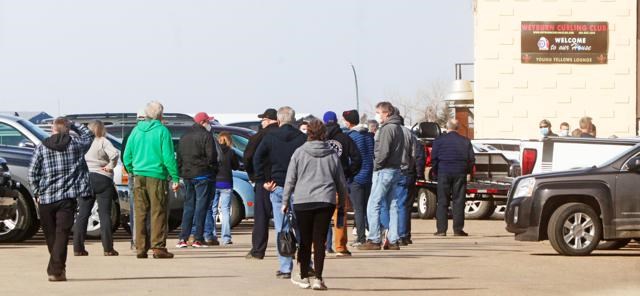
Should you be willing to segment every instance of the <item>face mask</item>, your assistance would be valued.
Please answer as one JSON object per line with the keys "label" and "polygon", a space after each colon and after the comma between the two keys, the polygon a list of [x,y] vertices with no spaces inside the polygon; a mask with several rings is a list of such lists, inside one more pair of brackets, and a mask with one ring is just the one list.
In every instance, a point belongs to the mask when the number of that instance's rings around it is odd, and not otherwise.
{"label": "face mask", "polygon": [[300,129],[301,132],[305,134],[307,134],[307,128],[304,128]]}
{"label": "face mask", "polygon": [[375,119],[377,122],[382,123],[382,118],[381,114],[377,113],[376,112]]}
{"label": "face mask", "polygon": [[204,128],[209,132],[210,132],[212,128],[210,124],[208,123],[204,125]]}
{"label": "face mask", "polygon": [[542,136],[547,136],[549,132],[549,129],[547,128],[540,128],[540,132]]}
{"label": "face mask", "polygon": [[561,130],[560,132],[560,136],[565,137],[569,136],[569,131],[567,130]]}

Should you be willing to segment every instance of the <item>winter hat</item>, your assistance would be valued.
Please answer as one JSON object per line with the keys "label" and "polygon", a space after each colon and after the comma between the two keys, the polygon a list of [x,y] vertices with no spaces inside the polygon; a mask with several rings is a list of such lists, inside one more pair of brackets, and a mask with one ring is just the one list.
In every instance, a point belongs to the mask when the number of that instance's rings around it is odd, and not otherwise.
{"label": "winter hat", "polygon": [[348,122],[353,125],[358,125],[360,121],[359,118],[359,114],[357,110],[347,110],[342,113],[344,119]]}
{"label": "winter hat", "polygon": [[338,122],[336,113],[332,111],[328,111],[324,114],[323,119],[324,123],[327,124],[330,122],[338,123],[336,122]]}

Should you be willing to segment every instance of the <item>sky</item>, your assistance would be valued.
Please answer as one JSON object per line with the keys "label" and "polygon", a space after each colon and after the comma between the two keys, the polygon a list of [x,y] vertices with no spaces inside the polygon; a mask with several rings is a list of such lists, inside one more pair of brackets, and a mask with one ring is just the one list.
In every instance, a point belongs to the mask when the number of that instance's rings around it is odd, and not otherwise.
{"label": "sky", "polygon": [[435,83],[446,84],[454,79],[454,63],[473,61],[473,25],[472,0],[381,1],[369,0],[334,0],[312,1],[290,0],[179,1],[157,0],[115,0],[109,1],[65,0],[0,0],[0,111],[46,111],[53,115],[104,112],[136,112],[152,99],[163,103],[166,112],[258,113],[269,107],[288,105],[300,112],[320,115],[328,110],[339,112],[357,107],[351,63],[355,66],[358,77],[361,110],[369,110],[380,99],[392,97],[414,98],[417,92],[427,90]]}

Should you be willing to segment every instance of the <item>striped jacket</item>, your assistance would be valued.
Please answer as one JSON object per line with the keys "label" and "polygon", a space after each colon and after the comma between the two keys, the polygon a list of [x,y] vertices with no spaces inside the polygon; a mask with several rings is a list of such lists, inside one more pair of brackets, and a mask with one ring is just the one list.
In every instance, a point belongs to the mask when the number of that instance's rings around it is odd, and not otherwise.
{"label": "striped jacket", "polygon": [[71,129],[77,133],[80,137],[72,137],[67,134],[60,134],[54,135],[44,140],[35,150],[31,163],[29,173],[29,181],[32,188],[33,192],[39,199],[39,204],[51,204],[66,199],[72,199],[80,197],[87,197],[92,196],[92,191],[90,187],[88,173],[88,168],[84,157],[91,146],[94,136],[87,127],[80,124],[74,123]]}
{"label": "striped jacket", "polygon": [[352,180],[357,183],[362,185],[371,184],[372,182],[373,165],[374,157],[374,139],[372,134],[368,132],[367,128],[355,128],[347,132],[347,135],[354,141],[361,156],[362,162],[361,169]]}

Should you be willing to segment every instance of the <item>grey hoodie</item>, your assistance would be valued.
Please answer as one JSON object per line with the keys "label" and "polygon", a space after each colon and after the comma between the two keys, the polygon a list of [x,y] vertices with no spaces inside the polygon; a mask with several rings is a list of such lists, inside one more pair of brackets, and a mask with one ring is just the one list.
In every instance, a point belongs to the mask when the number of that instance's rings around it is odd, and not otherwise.
{"label": "grey hoodie", "polygon": [[292,204],[317,203],[323,203],[336,204],[336,193],[338,194],[339,206],[343,208],[345,199],[348,198],[348,191],[344,174],[338,155],[335,152],[327,143],[320,141],[311,141],[306,143],[295,151],[289,164],[286,177],[283,196],[283,204],[288,204],[292,194],[295,196]]}
{"label": "grey hoodie", "polygon": [[404,134],[402,130],[401,119],[398,115],[391,115],[384,124],[382,124],[375,136],[374,163],[374,172],[383,169],[400,169],[401,167],[404,150]]}

